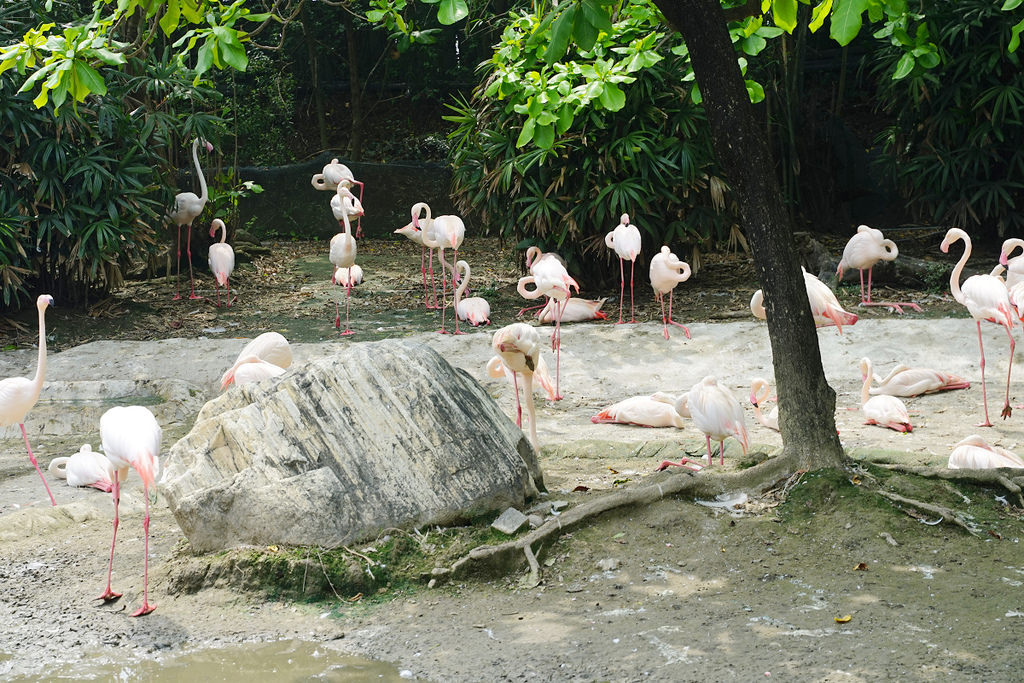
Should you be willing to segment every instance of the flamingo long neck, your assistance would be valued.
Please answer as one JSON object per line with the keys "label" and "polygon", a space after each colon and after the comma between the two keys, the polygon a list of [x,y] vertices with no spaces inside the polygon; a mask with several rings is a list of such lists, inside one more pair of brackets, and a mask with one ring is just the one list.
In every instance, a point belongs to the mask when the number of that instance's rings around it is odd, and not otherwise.
{"label": "flamingo long neck", "polygon": [[33,387],[33,395],[34,399],[38,399],[41,391],[45,376],[46,364],[46,345],[45,322],[45,306],[37,306],[38,310],[38,326],[39,330],[38,351],[37,368],[36,373],[32,381]]}
{"label": "flamingo long neck", "polygon": [[861,362],[861,370],[864,377],[861,392],[861,402],[862,406],[868,402],[870,396],[869,392],[872,379],[872,367],[870,362]]}
{"label": "flamingo long neck", "polygon": [[462,267],[462,281],[455,291],[456,306],[457,306],[468,286],[470,275],[470,269],[469,264],[461,261],[458,265]]}
{"label": "flamingo long neck", "polygon": [[226,242],[226,226],[222,221],[218,221],[218,228],[221,232],[220,244]]}
{"label": "flamingo long neck", "polygon": [[959,236],[963,241],[965,246],[964,251],[960,259],[950,275],[950,290],[955,300],[962,304],[964,303],[964,296],[961,290],[959,281],[963,270],[970,256],[972,249],[970,238],[966,233]]}
{"label": "flamingo long neck", "polygon": [[199,138],[196,138],[192,147],[192,155],[198,178],[200,185],[201,192],[199,198],[204,204],[208,199],[208,190],[204,174],[200,165],[198,154]]}
{"label": "flamingo long neck", "polygon": [[[525,298],[531,300],[539,298],[542,294],[541,290],[536,287],[536,279],[533,275],[520,278],[517,285],[517,292]],[[535,284],[535,290],[527,290],[527,284]]]}
{"label": "flamingo long neck", "polygon": [[344,226],[344,234],[351,236],[351,229],[350,222],[347,211],[343,210],[345,209],[344,204],[343,205],[342,219]]}
{"label": "flamingo long neck", "polygon": [[886,261],[890,261],[895,260],[899,254],[898,246],[891,239],[885,239],[880,243],[885,255],[881,258]]}

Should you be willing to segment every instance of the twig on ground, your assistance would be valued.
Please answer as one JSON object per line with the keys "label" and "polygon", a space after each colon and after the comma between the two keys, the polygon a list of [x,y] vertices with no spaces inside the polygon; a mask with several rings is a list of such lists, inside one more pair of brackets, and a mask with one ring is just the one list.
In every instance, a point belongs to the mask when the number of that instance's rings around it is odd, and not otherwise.
{"label": "twig on ground", "polygon": [[[977,535],[976,531],[969,526],[956,512],[949,508],[935,504],[927,503],[889,492],[878,490],[877,493],[886,498],[895,502],[913,506],[940,516],[940,521],[946,521],[962,528],[972,535]],[[904,511],[910,514],[909,511]]]}
{"label": "twig on ground", "polygon": [[1022,495],[1022,486],[1024,486],[1024,475],[1010,477],[999,469],[982,469],[978,470],[962,469],[950,469],[939,467],[913,466],[894,464],[878,464],[878,466],[891,471],[913,474],[925,477],[966,482],[981,485],[998,485],[1017,497],[1018,505],[1024,509],[1024,495]]}

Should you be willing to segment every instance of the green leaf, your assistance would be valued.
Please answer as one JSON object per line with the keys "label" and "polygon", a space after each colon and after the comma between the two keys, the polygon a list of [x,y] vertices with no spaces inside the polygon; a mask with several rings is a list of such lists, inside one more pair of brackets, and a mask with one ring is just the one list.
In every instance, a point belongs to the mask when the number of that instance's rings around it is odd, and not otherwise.
{"label": "green leaf", "polygon": [[558,120],[556,128],[558,134],[560,135],[566,132],[571,127],[574,117],[571,109],[568,105],[563,105],[558,112]]}
{"label": "green leaf", "polygon": [[551,149],[554,141],[554,128],[550,125],[543,125],[541,126],[536,126],[533,135],[533,141],[540,149]]}
{"label": "green leaf", "polygon": [[868,0],[836,0],[834,9],[831,18],[830,36],[840,44],[844,46],[850,43],[860,31],[862,24],[862,15],[868,4]]}
{"label": "green leaf", "polygon": [[587,22],[598,30],[608,33],[612,32],[613,26],[607,11],[597,0],[583,0],[581,4],[583,16]]}
{"label": "green leaf", "polygon": [[1007,51],[1011,53],[1016,51],[1020,43],[1020,35],[1023,30],[1024,32],[1024,20],[1022,20],[1011,28],[1012,37],[1007,47]]}
{"label": "green leaf", "polygon": [[532,141],[535,125],[534,119],[527,119],[524,124],[521,132],[517,140],[516,145],[517,148],[523,147],[527,142]]}
{"label": "green leaf", "polygon": [[573,37],[578,46],[584,51],[588,51],[592,49],[598,37],[599,33],[598,29],[583,17],[582,14],[578,13],[574,25]]}
{"label": "green leaf", "polygon": [[[97,71],[87,64],[80,62],[76,62],[74,68],[75,75],[77,79],[88,91],[88,93],[94,93],[100,95],[106,94],[107,91],[105,83],[101,75]],[[84,98],[78,98],[76,93],[76,99],[83,100]]]}
{"label": "green leaf", "polygon": [[824,21],[828,16],[832,9],[833,5],[833,0],[823,0],[818,5],[813,8],[809,28],[811,32],[815,32],[822,26]]}
{"label": "green leaf", "polygon": [[758,82],[751,80],[745,80],[745,84],[751,103],[758,103],[764,100],[765,96],[764,89]]}
{"label": "green leaf", "polygon": [[913,70],[916,62],[914,56],[910,53],[905,53],[898,63],[892,78],[894,80],[899,80],[910,74]]}
{"label": "green leaf", "polygon": [[440,6],[438,10],[438,21],[443,25],[451,25],[467,17],[469,13],[468,6],[466,0],[441,0]]}
{"label": "green leaf", "polygon": [[1011,11],[1021,5],[1024,0],[1006,0],[1001,8],[1002,11]]}
{"label": "green leaf", "polygon": [[170,36],[178,26],[180,22],[181,13],[178,0],[168,0],[167,4],[167,8],[164,14],[158,22],[160,27],[166,36]]}
{"label": "green leaf", "polygon": [[565,54],[573,31],[573,26],[579,6],[573,5],[559,15],[552,25],[550,42],[544,54],[544,58],[547,64],[550,65],[562,58]]}
{"label": "green leaf", "polygon": [[797,0],[772,0],[772,15],[775,25],[790,33],[794,30],[797,24]]}
{"label": "green leaf", "polygon": [[620,111],[625,104],[625,94],[615,83],[607,83],[600,94],[599,99],[603,107],[610,111]]}

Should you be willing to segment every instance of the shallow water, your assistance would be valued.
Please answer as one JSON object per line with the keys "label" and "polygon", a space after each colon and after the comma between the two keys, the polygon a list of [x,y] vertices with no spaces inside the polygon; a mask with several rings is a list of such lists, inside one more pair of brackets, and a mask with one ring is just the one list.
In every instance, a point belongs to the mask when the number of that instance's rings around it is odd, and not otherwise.
{"label": "shallow water", "polygon": [[[342,654],[321,643],[286,640],[269,643],[255,643],[197,649],[175,654],[163,654],[136,661],[115,660],[108,656],[50,667],[42,676],[15,675],[6,681],[69,680],[90,680],[130,682],[139,681],[169,683],[200,681],[207,683],[249,683],[260,680],[289,681],[328,681],[341,683],[371,681],[391,682],[409,680],[412,676],[406,672],[404,676],[393,665]],[[4,667],[5,655],[0,655],[0,672]]]}

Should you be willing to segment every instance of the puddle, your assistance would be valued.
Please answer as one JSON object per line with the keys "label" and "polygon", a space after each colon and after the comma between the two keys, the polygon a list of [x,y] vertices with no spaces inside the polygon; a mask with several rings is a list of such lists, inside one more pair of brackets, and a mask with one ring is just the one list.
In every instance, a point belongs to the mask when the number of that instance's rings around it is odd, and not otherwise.
{"label": "puddle", "polygon": [[[392,682],[414,680],[408,672],[401,673],[393,665],[342,654],[321,643],[311,643],[292,640],[261,644],[252,643],[200,649],[178,654],[165,654],[133,662],[117,661],[108,656],[49,667],[43,677],[19,675],[4,677],[4,681],[71,680],[93,680],[129,682],[140,681],[166,683],[201,681],[205,683],[251,683],[258,680],[355,682],[374,681]],[[10,662],[7,655],[0,654],[0,674]]]}

